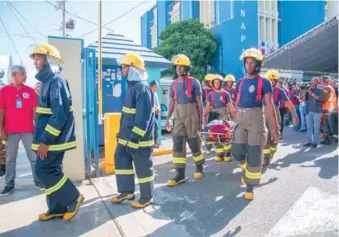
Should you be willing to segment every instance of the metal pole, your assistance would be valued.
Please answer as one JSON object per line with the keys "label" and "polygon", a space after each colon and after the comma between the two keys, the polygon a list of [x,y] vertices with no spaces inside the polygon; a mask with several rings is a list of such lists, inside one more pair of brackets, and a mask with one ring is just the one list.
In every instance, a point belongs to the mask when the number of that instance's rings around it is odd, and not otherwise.
{"label": "metal pole", "polygon": [[102,101],[102,0],[99,0],[99,20],[98,18],[99,23],[99,27],[98,46],[98,94],[99,112],[99,117],[98,121],[101,126],[103,120]]}
{"label": "metal pole", "polygon": [[63,0],[61,4],[62,4],[62,36],[65,37],[66,35],[65,30],[66,32],[66,25],[65,21],[66,15],[65,4],[66,6],[66,0]]}

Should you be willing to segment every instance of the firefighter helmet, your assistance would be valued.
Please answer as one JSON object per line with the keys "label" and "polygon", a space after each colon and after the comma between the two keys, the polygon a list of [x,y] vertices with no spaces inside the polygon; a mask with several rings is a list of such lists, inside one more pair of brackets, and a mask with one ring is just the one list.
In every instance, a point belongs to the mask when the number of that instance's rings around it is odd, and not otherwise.
{"label": "firefighter helmet", "polygon": [[253,58],[257,60],[258,61],[263,61],[263,57],[262,53],[257,49],[255,48],[251,48],[246,50],[241,54],[240,59],[241,60],[246,60],[244,59],[251,57],[249,58]]}
{"label": "firefighter helmet", "polygon": [[64,61],[61,57],[59,51],[53,46],[49,44],[46,43],[40,44],[35,47],[30,55],[30,56],[34,61],[35,55],[39,54],[40,55],[45,55],[50,57],[56,60],[58,63],[63,64],[64,62]]}
{"label": "firefighter helmet", "polygon": [[234,76],[230,74],[228,74],[227,76],[226,74],[225,81],[226,82],[235,82],[236,81]]}
{"label": "firefighter helmet", "polygon": [[125,65],[134,67],[142,70],[145,71],[145,66],[144,61],[142,57],[136,54],[132,53],[127,53],[121,58],[117,59],[117,63],[121,65]]}
{"label": "firefighter helmet", "polygon": [[191,61],[190,60],[186,55],[182,54],[177,54],[179,55],[174,56],[171,61],[172,61],[172,63],[176,66],[184,66],[189,67],[191,65]]}
{"label": "firefighter helmet", "polygon": [[212,74],[208,73],[210,74],[206,74],[204,78],[205,81],[212,81],[214,76],[214,74]]}
{"label": "firefighter helmet", "polygon": [[279,79],[280,76],[279,75],[278,71],[274,70],[275,69],[272,69],[268,70],[266,74],[266,78],[271,80],[275,80]]}

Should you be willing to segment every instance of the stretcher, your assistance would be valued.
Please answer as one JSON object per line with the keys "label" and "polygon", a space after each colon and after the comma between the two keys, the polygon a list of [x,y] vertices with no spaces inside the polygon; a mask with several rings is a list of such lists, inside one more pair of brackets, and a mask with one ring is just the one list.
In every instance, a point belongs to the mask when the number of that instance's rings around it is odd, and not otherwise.
{"label": "stretcher", "polygon": [[203,131],[199,132],[198,133],[200,137],[205,144],[212,144],[217,143],[226,145],[231,143],[232,141],[232,131],[234,127],[234,122],[230,121],[220,120],[213,120],[204,127]]}

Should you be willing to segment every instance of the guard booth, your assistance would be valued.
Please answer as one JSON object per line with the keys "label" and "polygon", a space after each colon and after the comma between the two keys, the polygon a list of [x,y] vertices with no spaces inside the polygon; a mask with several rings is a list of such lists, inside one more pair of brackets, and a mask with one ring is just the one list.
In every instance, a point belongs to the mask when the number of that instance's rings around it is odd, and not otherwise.
{"label": "guard booth", "polygon": [[[151,50],[140,45],[120,34],[109,33],[102,38],[102,62],[103,66],[102,79],[102,91],[103,113],[120,113],[122,110],[122,105],[127,89],[126,81],[123,77],[120,66],[117,65],[116,60],[127,53],[136,53],[143,57],[148,75],[148,82],[155,80],[159,83],[159,88],[157,92],[159,104],[162,98],[162,94],[160,84],[161,71],[171,67],[171,62]],[[98,138],[99,136],[99,145],[104,145],[104,126],[99,124]],[[158,145],[161,141],[161,121],[159,117],[158,126]],[[88,46],[88,48],[98,50],[98,42],[96,41]]]}

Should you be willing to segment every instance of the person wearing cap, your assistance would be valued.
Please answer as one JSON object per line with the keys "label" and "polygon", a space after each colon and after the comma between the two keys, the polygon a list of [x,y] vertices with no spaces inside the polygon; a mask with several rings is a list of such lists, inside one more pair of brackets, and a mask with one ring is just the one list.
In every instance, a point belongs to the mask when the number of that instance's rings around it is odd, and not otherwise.
{"label": "person wearing cap", "polygon": [[35,123],[35,132],[32,146],[32,150],[36,152],[38,156],[35,167],[36,176],[44,183],[48,209],[47,212],[39,215],[38,219],[41,221],[47,221],[57,217],[62,218],[67,221],[73,218],[77,213],[84,199],[70,179],[64,174],[62,168],[64,155],[66,151],[76,148],[75,126],[75,122],[73,113],[72,98],[68,83],[59,73],[55,68],[61,69],[60,65],[64,62],[60,55],[59,51],[53,46],[49,44],[41,44],[36,46],[30,56],[35,62],[35,66],[38,71],[35,78],[42,83],[41,87],[39,105],[36,110],[37,116]]}
{"label": "person wearing cap", "polygon": [[225,83],[223,89],[230,93],[233,104],[234,102],[235,104],[237,96],[236,91],[236,87],[235,89],[236,82],[235,77],[231,74],[227,74],[229,75],[226,75],[225,79]]}
{"label": "person wearing cap", "polygon": [[1,140],[6,143],[6,163],[5,186],[3,190],[1,191],[0,196],[6,196],[15,190],[16,166],[19,145],[20,141],[23,143],[32,171],[33,177],[35,184],[39,189],[43,189],[44,187],[37,177],[35,170],[36,157],[31,148],[33,140],[34,126],[35,112],[37,105],[37,101],[34,90],[24,84],[27,78],[25,68],[20,65],[15,65],[11,67],[11,75],[12,79],[10,84],[0,89],[0,132]]}
{"label": "person wearing cap", "polygon": [[236,123],[233,134],[232,149],[232,154],[235,159],[239,161],[243,172],[241,183],[246,185],[245,199],[250,200],[254,199],[254,187],[260,184],[263,155],[263,149],[266,144],[267,138],[267,129],[265,125],[265,121],[263,107],[263,100],[265,103],[265,109],[267,110],[268,118],[272,126],[272,138],[274,142],[279,142],[279,131],[272,96],[273,92],[271,83],[268,79],[264,78],[259,75],[263,61],[263,56],[260,51],[254,48],[251,48],[244,51],[240,58],[244,63],[245,70],[247,74],[246,77],[242,78],[237,85],[236,118]]}
{"label": "person wearing cap", "polygon": [[155,116],[154,101],[155,100],[154,93],[147,81],[148,76],[145,68],[144,61],[139,55],[131,53],[126,53],[123,57],[118,59],[117,63],[122,66],[123,77],[127,79],[128,89],[123,103],[122,116],[120,122],[120,129],[117,136],[118,144],[115,153],[115,168],[116,180],[119,194],[111,198],[111,202],[118,204],[126,200],[131,200],[135,199],[135,188],[134,169],[137,175],[140,187],[140,197],[138,201],[134,201],[130,204],[135,208],[142,208],[152,204],[153,190],[153,183],[154,177],[152,156],[154,141]]}
{"label": "person wearing cap", "polygon": [[214,74],[210,74],[210,73],[206,75],[205,74],[204,80],[205,86],[203,86],[202,91],[202,96],[203,106],[205,109],[205,107],[207,103],[209,93],[213,91],[212,81]]}
{"label": "person wearing cap", "polygon": [[[273,88],[273,100],[275,108],[275,111],[278,123],[280,129],[281,122],[281,118],[279,108],[280,102],[283,101],[288,109],[293,115],[293,123],[295,127],[299,124],[299,120],[297,114],[296,109],[292,103],[289,99],[284,90],[277,86],[280,77],[278,71],[273,69],[269,69],[266,74],[266,78],[270,80]],[[264,156],[264,160],[263,165],[268,166],[273,157],[277,150],[278,144],[273,140],[272,129],[272,125],[269,119],[269,115],[265,108],[265,116],[266,126],[268,130],[268,137],[266,145],[263,150]]]}
{"label": "person wearing cap", "polygon": [[[214,120],[226,120],[224,121],[230,120],[230,114],[232,114],[232,117],[235,117],[235,111],[232,102],[230,93],[222,89],[222,84],[224,80],[222,76],[215,73],[212,77],[212,85],[214,90],[209,93],[206,106],[204,112],[205,121],[211,122]],[[228,162],[232,162],[231,155],[231,144],[225,145],[221,143],[216,143],[215,145],[217,157],[215,157],[215,161],[220,162],[224,161]],[[207,144],[206,147],[207,151],[210,151],[213,145]],[[209,113],[208,120],[205,119]]]}
{"label": "person wearing cap", "polygon": [[176,174],[173,178],[169,179],[167,184],[169,187],[173,187],[185,182],[186,154],[186,140],[190,148],[195,166],[194,179],[201,179],[203,176],[203,165],[205,161],[201,148],[201,140],[197,131],[202,131],[202,126],[204,122],[203,115],[203,109],[201,95],[202,91],[199,81],[189,75],[191,64],[190,60],[186,55],[180,54],[172,57],[172,63],[174,64],[178,78],[171,84],[170,93],[170,101],[167,121],[166,124],[167,129],[170,130],[169,125],[169,120],[174,112],[174,117],[172,134],[173,138],[173,166],[176,170]]}

